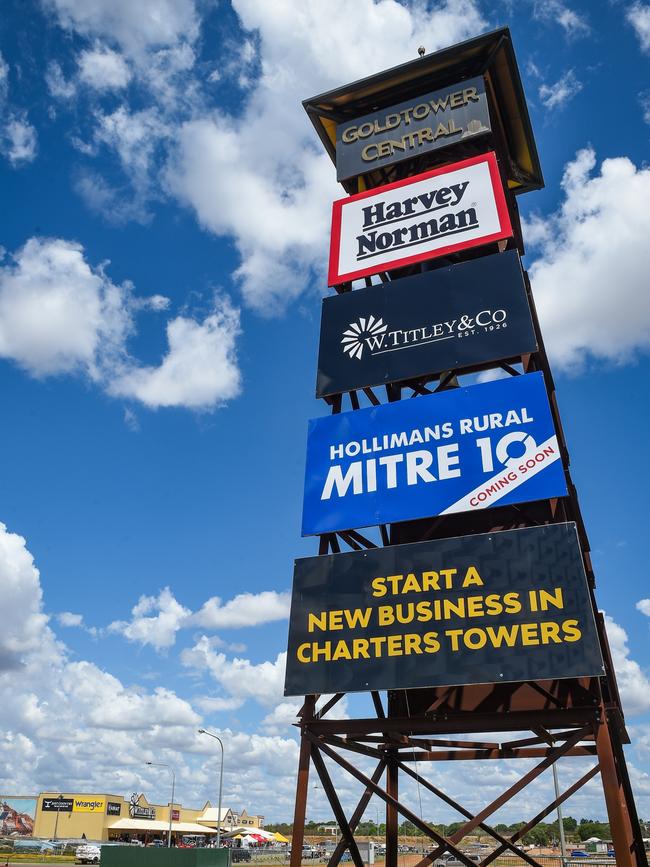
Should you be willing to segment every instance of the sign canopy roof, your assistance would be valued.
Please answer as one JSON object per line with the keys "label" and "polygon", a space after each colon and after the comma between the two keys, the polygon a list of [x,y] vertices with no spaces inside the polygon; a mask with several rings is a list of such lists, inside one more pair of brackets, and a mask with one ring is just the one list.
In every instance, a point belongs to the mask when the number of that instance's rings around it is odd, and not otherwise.
{"label": "sign canopy roof", "polygon": [[[394,105],[432,90],[456,84],[476,75],[485,75],[495,132],[493,144],[504,164],[509,187],[516,193],[543,188],[544,183],[526,102],[509,29],[504,27],[308,99],[302,103],[333,163],[336,157],[336,132],[338,124]],[[343,182],[346,192],[353,193],[396,179],[370,170],[364,179],[351,178]]]}

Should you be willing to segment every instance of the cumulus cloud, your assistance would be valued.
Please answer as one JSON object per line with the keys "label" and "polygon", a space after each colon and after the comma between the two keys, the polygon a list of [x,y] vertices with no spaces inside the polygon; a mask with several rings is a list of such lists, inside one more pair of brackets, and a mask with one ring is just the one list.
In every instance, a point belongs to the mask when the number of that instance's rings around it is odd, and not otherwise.
{"label": "cumulus cloud", "polygon": [[104,359],[122,351],[125,339],[132,327],[127,301],[131,286],[113,284],[101,268],[93,269],[85,260],[82,247],[78,244],[60,239],[32,238],[15,255],[12,263],[0,268],[0,356],[14,361],[34,376],[45,376],[82,370],[93,379],[98,379]]}
{"label": "cumulus cloud", "polygon": [[132,619],[128,621],[115,621],[109,625],[108,631],[120,633],[130,641],[151,646],[158,650],[169,647],[174,644],[177,632],[188,618],[191,612],[178,603],[167,586],[155,597],[143,595],[132,610]]}
{"label": "cumulus cloud", "polygon": [[633,27],[643,52],[650,52],[650,5],[639,2],[635,2],[626,10],[626,17],[628,21]]}
{"label": "cumulus cloud", "polygon": [[542,84],[539,88],[539,95],[542,102],[545,107],[551,109],[562,108],[575,96],[581,91],[583,86],[576,76],[574,70],[570,69],[556,82],[552,85]]}
{"label": "cumulus cloud", "polygon": [[[224,604],[220,597],[212,597],[195,613],[178,602],[168,586],[156,596],[142,596],[132,610],[130,621],[115,621],[109,625],[108,631],[122,635],[130,641],[151,646],[158,650],[168,648],[175,643],[177,633],[180,629],[198,626],[207,629],[226,629],[256,626],[288,618],[291,594],[272,591],[240,594]],[[215,635],[208,640],[211,649],[224,646],[225,642]],[[229,648],[236,652],[242,645],[233,644]]]}
{"label": "cumulus cloud", "polygon": [[81,82],[97,91],[118,90],[127,86],[131,77],[131,73],[127,63],[121,54],[104,46],[98,45],[94,49],[83,50],[78,59],[79,75]]}
{"label": "cumulus cloud", "polygon": [[287,619],[289,615],[291,597],[289,592],[280,593],[273,591],[264,591],[258,594],[246,593],[238,595],[224,604],[221,598],[213,597],[205,602],[202,608],[193,616],[193,623],[201,627],[214,629],[233,628],[258,625],[279,620]]}
{"label": "cumulus cloud", "polygon": [[236,356],[236,342],[240,332],[238,311],[224,298],[216,298],[204,317],[178,316],[167,321],[168,350],[158,365],[142,365],[128,353],[127,340],[136,330],[135,314],[139,311],[162,312],[168,308],[168,300],[162,296],[135,297],[131,283],[114,284],[107,275],[104,265],[93,267],[86,261],[82,245],[61,239],[31,238],[0,271],[0,357],[14,361],[34,377],[80,373],[98,384],[110,394],[139,401],[149,407],[181,407],[206,410],[214,408],[239,395],[241,383]]}
{"label": "cumulus cloud", "polygon": [[627,632],[608,615],[605,615],[605,624],[624,712],[628,715],[644,713],[650,710],[650,682],[638,663],[630,657],[630,651]]}
{"label": "cumulus cloud", "polygon": [[639,600],[636,605],[637,610],[646,616],[650,617],[650,599],[646,598],[645,599]]}
{"label": "cumulus cloud", "polygon": [[27,549],[24,538],[9,532],[4,524],[0,523],[0,585],[2,589],[3,625],[0,635],[0,675],[4,670],[20,668],[23,664],[24,655],[39,649],[41,641],[48,619],[42,611],[42,594],[38,570],[35,567],[32,555]]}
{"label": "cumulus cloud", "polygon": [[224,652],[215,652],[213,645],[207,636],[201,636],[192,648],[187,648],[180,653],[183,664],[198,671],[206,671],[233,697],[243,699],[252,699],[264,706],[274,706],[282,700],[286,665],[286,652],[279,653],[274,661],[266,661],[256,664],[245,658],[236,657],[230,660]]}
{"label": "cumulus cloud", "polygon": [[[339,0],[329,4],[308,0],[271,4],[258,0],[236,0],[233,4],[244,30],[255,35],[259,53],[256,65],[261,71],[240,113],[235,116],[215,111],[182,123],[167,173],[168,189],[194,210],[201,225],[213,233],[234,237],[242,262],[235,275],[247,304],[263,312],[276,312],[308,287],[325,266],[330,201],[338,194],[331,163],[318,147],[299,101],[307,96],[415,57],[418,44],[423,43],[430,51],[479,33],[486,24],[473,0],[444,0],[430,8],[416,3],[411,9],[391,0]],[[352,40],[356,51],[347,50]]]}
{"label": "cumulus cloud", "polygon": [[216,297],[212,312],[200,321],[180,316],[167,323],[168,351],[158,366],[137,366],[115,378],[108,388],[111,394],[138,400],[150,408],[169,407],[187,407],[198,410],[214,408],[238,396],[241,390],[241,377],[236,355],[236,341],[240,334],[239,313],[226,298]]}
{"label": "cumulus cloud", "polygon": [[198,34],[198,18],[193,0],[114,0],[41,0],[45,9],[55,14],[60,25],[83,36],[99,37],[117,43],[124,51],[140,57],[146,49],[170,45],[185,39],[194,40]]}
{"label": "cumulus cloud", "polygon": [[647,238],[650,231],[650,214],[646,206],[650,193],[650,168],[638,168],[626,157],[605,159],[596,173],[596,155],[592,148],[584,148],[565,168],[562,184],[564,198],[556,212],[547,218],[533,217],[524,228],[524,237],[537,251],[529,270],[546,344],[553,361],[563,368],[576,371],[591,358],[612,362],[623,362],[650,347],[650,303],[646,289],[650,260]]}

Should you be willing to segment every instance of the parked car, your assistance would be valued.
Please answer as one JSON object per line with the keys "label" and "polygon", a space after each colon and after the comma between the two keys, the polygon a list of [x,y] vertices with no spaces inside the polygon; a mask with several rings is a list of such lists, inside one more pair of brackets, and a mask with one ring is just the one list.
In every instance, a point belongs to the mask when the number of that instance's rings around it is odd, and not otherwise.
{"label": "parked car", "polygon": [[230,857],[231,863],[246,862],[251,862],[251,852],[249,848],[243,847],[235,847],[230,850]]}
{"label": "parked car", "polygon": [[166,842],[161,839],[156,838],[156,839],[151,840],[149,843],[145,844],[150,847],[156,847],[161,848],[166,846]]}
{"label": "parked car", "polygon": [[[446,852],[434,861],[434,867],[466,867],[453,853]],[[464,853],[468,859],[477,864],[480,864],[480,857],[475,854]]]}
{"label": "parked car", "polygon": [[589,857],[589,853],[583,850],[575,849],[577,850],[572,850],[570,854],[570,857],[574,858]]}
{"label": "parked car", "polygon": [[99,864],[101,856],[101,851],[99,846],[92,844],[82,844],[75,850],[75,863],[86,864]]}

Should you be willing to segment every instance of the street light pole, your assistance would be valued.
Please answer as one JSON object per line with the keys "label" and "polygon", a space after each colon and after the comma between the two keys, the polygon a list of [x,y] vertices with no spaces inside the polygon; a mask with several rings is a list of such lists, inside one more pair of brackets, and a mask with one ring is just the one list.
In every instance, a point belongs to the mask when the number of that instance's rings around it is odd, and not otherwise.
{"label": "street light pole", "polygon": [[55,817],[54,838],[53,839],[55,843],[57,838],[58,822],[59,815],[61,808],[61,803],[64,797],[60,794],[58,797],[58,804]]}
{"label": "street light pole", "polygon": [[172,785],[171,802],[169,812],[169,817],[168,840],[167,847],[171,849],[172,821],[172,816],[175,793],[175,773],[171,766],[165,763],[146,761],[147,766],[166,767],[171,772],[172,778]]}
{"label": "street light pole", "polygon": [[221,759],[220,776],[218,800],[218,815],[217,838],[217,848],[220,848],[221,844],[221,819],[222,797],[223,776],[224,754],[224,748],[221,739],[215,734],[204,729],[198,729],[199,733],[207,735],[218,741],[221,749]]}

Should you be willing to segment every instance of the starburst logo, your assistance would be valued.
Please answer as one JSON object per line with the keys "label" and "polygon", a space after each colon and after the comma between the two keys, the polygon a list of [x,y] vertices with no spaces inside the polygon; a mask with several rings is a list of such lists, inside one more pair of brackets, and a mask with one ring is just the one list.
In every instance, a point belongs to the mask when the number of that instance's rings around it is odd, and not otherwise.
{"label": "starburst logo", "polygon": [[384,324],[382,318],[376,319],[372,315],[367,319],[361,316],[357,322],[350,323],[349,327],[343,334],[341,342],[343,350],[352,358],[361,359],[365,344],[372,348],[372,345],[380,345],[388,326]]}

